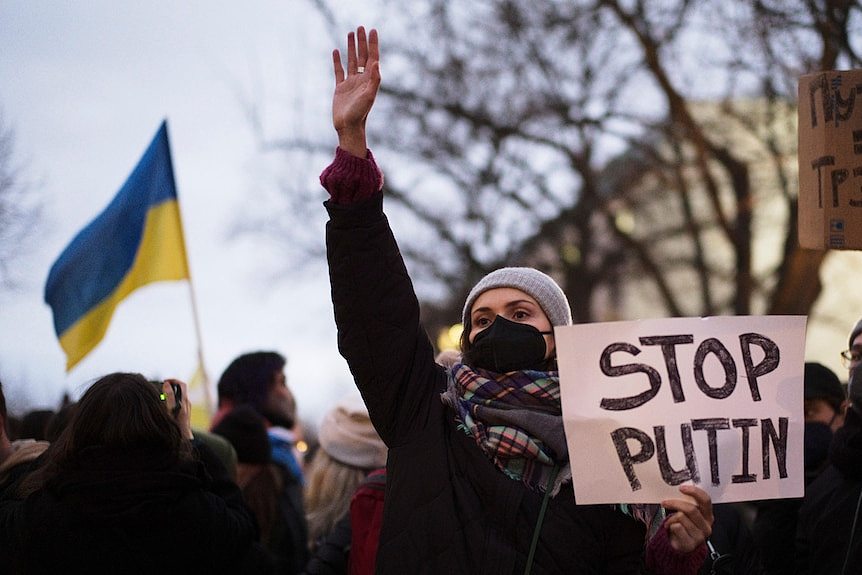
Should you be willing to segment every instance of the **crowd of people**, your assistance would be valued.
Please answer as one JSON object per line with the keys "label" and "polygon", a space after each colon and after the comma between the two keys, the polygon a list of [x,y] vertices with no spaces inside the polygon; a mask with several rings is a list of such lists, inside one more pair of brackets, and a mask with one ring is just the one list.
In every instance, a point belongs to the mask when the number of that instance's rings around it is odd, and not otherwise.
{"label": "crowd of people", "polygon": [[[376,546],[367,551],[362,542],[351,536],[351,526],[373,546],[377,539],[367,536],[373,521],[379,524],[383,509],[367,508],[363,484],[369,474],[385,470],[387,448],[373,428],[363,403],[356,396],[343,399],[324,417],[319,430],[319,448],[313,457],[305,458],[295,449],[296,406],[284,376],[285,357],[269,351],[244,354],[231,363],[218,382],[219,407],[210,430],[191,429],[191,405],[184,381],[151,381],[137,373],[113,373],[96,380],[78,400],[55,412],[40,411],[40,425],[32,428],[32,437],[20,437],[29,413],[16,425],[8,414],[0,382],[0,564],[4,573],[56,573],[59,569],[95,573],[349,573],[372,572]],[[365,511],[351,522],[351,507],[361,507]],[[348,563],[354,543],[358,560]],[[57,429],[50,441],[46,429]]]}
{"label": "crowd of people", "polygon": [[437,355],[419,320],[419,304],[383,209],[383,175],[366,143],[365,126],[381,81],[378,35],[361,27],[348,36],[345,69],[339,50],[334,52],[333,122],[339,144],[333,161],[320,176],[328,194],[327,254],[339,349],[349,365],[360,394],[338,402],[321,420],[318,448],[306,454],[297,450],[297,405],[285,377],[286,358],[274,351],[240,354],[218,380],[218,409],[209,430],[192,429],[187,388],[181,380],[152,381],[135,373],[108,373],[58,412],[32,412],[13,426],[0,385],[0,567],[3,573],[306,573],[310,574],[425,573],[549,574],[578,573],[679,575],[710,574],[862,574],[862,381],[862,319],[852,330],[844,357],[849,368],[849,386],[823,364],[805,364],[805,498],[714,505],[707,492],[694,485],[679,486],[680,495],[659,504],[580,505],[576,499],[563,427],[554,328],[573,323],[568,300],[554,279],[537,269],[511,266],[490,272],[472,288],[463,306],[460,352]]}

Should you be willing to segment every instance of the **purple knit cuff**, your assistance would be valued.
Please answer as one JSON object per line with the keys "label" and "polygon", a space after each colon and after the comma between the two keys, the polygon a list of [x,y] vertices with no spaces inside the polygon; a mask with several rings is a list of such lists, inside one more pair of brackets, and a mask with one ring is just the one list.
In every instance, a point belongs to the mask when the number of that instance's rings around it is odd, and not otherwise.
{"label": "purple knit cuff", "polygon": [[668,529],[663,523],[648,544],[646,552],[646,564],[651,571],[665,575],[696,575],[702,566],[707,554],[706,544],[702,543],[699,547],[687,554],[680,553],[673,549],[670,542]]}
{"label": "purple knit cuff", "polygon": [[333,162],[323,170],[320,176],[321,185],[328,191],[333,202],[341,205],[355,203],[369,198],[380,192],[383,186],[383,174],[379,169],[370,150],[368,150],[366,158],[359,158],[345,151],[338,147]]}

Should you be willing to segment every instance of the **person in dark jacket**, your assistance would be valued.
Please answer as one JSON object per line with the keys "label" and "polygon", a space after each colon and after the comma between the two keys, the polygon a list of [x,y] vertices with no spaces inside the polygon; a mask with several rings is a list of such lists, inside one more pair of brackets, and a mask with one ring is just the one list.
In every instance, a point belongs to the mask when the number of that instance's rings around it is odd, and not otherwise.
{"label": "person in dark jacket", "polygon": [[377,558],[377,573],[453,574],[576,573],[696,573],[706,554],[705,542],[712,525],[711,501],[704,491],[691,485],[680,488],[687,497],[662,502],[671,513],[663,522],[657,508],[641,506],[577,505],[573,494],[562,423],[552,326],[571,324],[571,313],[563,291],[549,276],[530,268],[505,268],[488,275],[472,290],[464,309],[463,361],[447,369],[435,363],[432,345],[419,320],[419,305],[398,248],[382,209],[382,177],[365,142],[365,123],[380,84],[378,33],[360,28],[348,36],[346,74],[338,50],[333,52],[335,83],[332,120],[340,141],[334,162],[321,174],[321,182],[328,192],[327,254],[340,353],[346,358],[375,427],[389,449],[384,517]]}
{"label": "person in dark jacket", "polygon": [[294,430],[297,423],[297,408],[295,399],[288,385],[284,371],[286,360],[280,353],[273,351],[257,351],[243,354],[234,359],[223,372],[218,383],[218,410],[212,422],[213,430],[229,412],[236,407],[244,405],[251,407],[265,419],[266,433],[270,443],[270,457],[280,474],[278,481],[281,486],[276,517],[272,526],[269,544],[289,567],[287,574],[301,573],[308,559],[308,539],[303,500],[303,468],[296,445]]}
{"label": "person in dark jacket", "polygon": [[244,500],[255,517],[260,533],[260,541],[264,547],[277,557],[286,572],[295,572],[293,553],[284,553],[284,528],[280,516],[280,502],[284,492],[283,473],[272,461],[270,445],[265,420],[254,408],[248,405],[239,405],[226,414],[212,430],[215,436],[225,438],[234,449],[237,457],[237,465],[236,482],[243,494]]}
{"label": "person in dark jacket", "polygon": [[836,430],[829,448],[829,464],[807,488],[797,519],[796,542],[796,573],[800,575],[846,575],[862,573],[862,367],[862,319],[851,332],[849,339],[850,348],[841,355],[849,362],[848,407],[845,412],[844,425]]}
{"label": "person in dark jacket", "polygon": [[760,549],[756,544],[751,532],[748,519],[745,514],[747,510],[740,503],[725,503],[713,505],[714,525],[708,542],[709,554],[700,569],[699,575],[768,575],[764,569]]}
{"label": "person in dark jacket", "polygon": [[[0,501],[0,561],[4,573],[224,573],[267,572],[268,557],[252,544],[256,536],[255,522],[244,505],[238,488],[227,478],[216,457],[203,446],[191,443],[190,406],[184,384],[173,379],[164,383],[161,392],[140,374],[116,373],[100,378],[84,393],[68,426],[46,452],[40,465],[19,484],[19,498]],[[176,420],[168,410],[177,404],[173,385],[182,389],[182,399]]]}
{"label": "person in dark jacket", "polygon": [[[805,424],[803,457],[806,489],[828,465],[828,454],[834,432],[843,427],[847,405],[845,392],[837,375],[827,367],[817,362],[806,362],[804,368],[804,416]],[[797,518],[803,499],[799,497],[767,500],[756,502],[756,514],[752,528],[752,534],[762,556],[765,575],[781,575],[792,573],[795,560],[793,551],[797,528]]]}

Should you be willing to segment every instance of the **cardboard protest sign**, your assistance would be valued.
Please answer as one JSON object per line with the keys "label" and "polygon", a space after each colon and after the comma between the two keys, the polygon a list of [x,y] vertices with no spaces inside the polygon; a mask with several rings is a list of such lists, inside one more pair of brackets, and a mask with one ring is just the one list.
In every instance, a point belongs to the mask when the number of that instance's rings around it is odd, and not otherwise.
{"label": "cardboard protest sign", "polygon": [[798,86],[798,160],[799,172],[798,227],[800,245],[805,248],[824,249],[862,249],[862,70],[846,71],[831,71],[801,76]]}
{"label": "cardboard protest sign", "polygon": [[617,503],[657,503],[668,497],[679,497],[678,484],[695,483],[711,495],[713,503],[802,496],[804,491],[803,441],[804,435],[803,397],[805,316],[750,316],[740,317],[684,318],[574,325],[555,328],[564,422],[576,500],[582,504]]}

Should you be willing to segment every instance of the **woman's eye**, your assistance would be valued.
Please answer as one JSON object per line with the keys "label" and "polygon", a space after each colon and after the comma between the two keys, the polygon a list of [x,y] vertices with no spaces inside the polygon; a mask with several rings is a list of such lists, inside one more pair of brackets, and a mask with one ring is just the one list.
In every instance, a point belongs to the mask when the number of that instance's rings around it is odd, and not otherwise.
{"label": "woman's eye", "polygon": [[486,318],[479,318],[475,321],[475,325],[478,327],[483,327],[489,325],[490,321]]}
{"label": "woman's eye", "polygon": [[517,311],[512,315],[513,319],[520,320],[526,319],[530,316],[527,312],[523,311]]}

